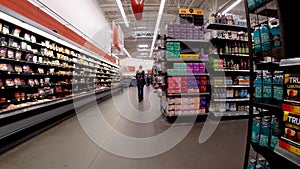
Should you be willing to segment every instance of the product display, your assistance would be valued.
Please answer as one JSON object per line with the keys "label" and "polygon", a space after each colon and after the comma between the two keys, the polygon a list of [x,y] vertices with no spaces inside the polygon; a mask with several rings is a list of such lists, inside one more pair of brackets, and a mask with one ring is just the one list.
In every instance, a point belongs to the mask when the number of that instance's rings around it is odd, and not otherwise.
{"label": "product display", "polygon": [[[119,72],[119,67],[112,64],[78,52],[59,43],[48,39],[31,31],[8,22],[9,21],[0,20],[1,25],[3,25],[0,34],[1,40],[0,57],[0,70],[2,85],[0,92],[1,97],[0,112],[2,113],[26,106],[36,103],[40,103],[57,99],[78,95],[82,93],[105,90],[118,87],[120,83]],[[74,88],[79,90],[72,90],[72,82],[74,82]],[[7,94],[8,89],[13,95]],[[9,27],[13,28],[10,33]],[[105,79],[101,78],[105,75]],[[25,93],[23,92],[26,88]],[[26,94],[26,99],[24,98]]]}

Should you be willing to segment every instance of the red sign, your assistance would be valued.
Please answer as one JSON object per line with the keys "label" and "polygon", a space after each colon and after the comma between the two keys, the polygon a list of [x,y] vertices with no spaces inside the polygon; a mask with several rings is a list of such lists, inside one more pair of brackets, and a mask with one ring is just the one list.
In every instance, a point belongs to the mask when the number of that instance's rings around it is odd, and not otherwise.
{"label": "red sign", "polygon": [[136,20],[140,21],[142,19],[142,15],[144,8],[144,0],[131,0],[132,8],[133,12],[135,16]]}

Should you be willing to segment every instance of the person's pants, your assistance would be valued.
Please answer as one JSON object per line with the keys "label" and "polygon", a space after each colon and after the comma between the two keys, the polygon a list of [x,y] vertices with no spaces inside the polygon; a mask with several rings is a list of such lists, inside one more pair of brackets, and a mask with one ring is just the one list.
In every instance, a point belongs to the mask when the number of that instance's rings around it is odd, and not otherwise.
{"label": "person's pants", "polygon": [[138,98],[139,100],[143,100],[143,89],[144,85],[137,84],[138,92]]}

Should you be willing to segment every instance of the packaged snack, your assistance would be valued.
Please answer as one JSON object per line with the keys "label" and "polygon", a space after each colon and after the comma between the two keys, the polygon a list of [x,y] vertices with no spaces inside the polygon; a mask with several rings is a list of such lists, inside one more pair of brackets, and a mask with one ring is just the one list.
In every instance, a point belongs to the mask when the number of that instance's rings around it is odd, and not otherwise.
{"label": "packaged snack", "polygon": [[15,92],[14,95],[15,99],[20,99],[20,93],[19,92]]}
{"label": "packaged snack", "polygon": [[38,91],[39,95],[44,95],[45,94],[45,90],[43,88],[39,88]]}
{"label": "packaged snack", "polygon": [[5,83],[6,81],[6,86],[14,86],[15,85],[13,80],[11,79],[6,79]]}
{"label": "packaged snack", "polygon": [[10,58],[14,58],[14,51],[9,49],[7,53],[7,57]]}
{"label": "packaged snack", "polygon": [[26,50],[27,50],[27,43],[25,42],[21,42],[20,47],[21,45],[21,49]]}
{"label": "packaged snack", "polygon": [[31,45],[27,45],[27,50],[32,51],[32,49]]}
{"label": "packaged snack", "polygon": [[38,57],[38,61],[39,63],[43,63],[43,57]]}
{"label": "packaged snack", "polygon": [[20,32],[21,32],[20,28],[15,28],[12,33],[13,35],[19,37]]}
{"label": "packaged snack", "polygon": [[4,25],[2,29],[2,32],[5,34],[9,34],[9,26],[8,25]]}
{"label": "packaged snack", "polygon": [[44,79],[40,79],[40,84],[44,84]]}
{"label": "packaged snack", "polygon": [[26,84],[24,79],[21,79],[21,85],[23,86],[27,85]]}
{"label": "packaged snack", "polygon": [[2,57],[6,57],[7,53],[7,48],[1,47],[0,50],[0,56]]}
{"label": "packaged snack", "polygon": [[0,70],[3,71],[7,71],[7,65],[2,63],[0,63]]}
{"label": "packaged snack", "polygon": [[22,100],[23,99],[25,98],[25,92],[20,92],[20,96]]}
{"label": "packaged snack", "polygon": [[31,70],[29,66],[27,65],[23,65],[23,72],[26,73],[31,73]]}
{"label": "packaged snack", "polygon": [[15,65],[15,72],[17,72],[21,73],[22,71],[22,67],[17,65]]}
{"label": "packaged snack", "polygon": [[29,38],[31,38],[31,42],[36,43],[36,37],[34,35],[30,35],[32,36]]}
{"label": "packaged snack", "polygon": [[3,27],[2,23],[0,23],[0,32],[2,32],[2,27]]}
{"label": "packaged snack", "polygon": [[21,60],[22,54],[22,52],[20,51],[16,51],[15,54],[15,59],[17,60]]}
{"label": "packaged snack", "polygon": [[34,80],[32,79],[28,79],[28,85],[33,86],[34,84]]}
{"label": "packaged snack", "polygon": [[12,47],[16,48],[20,48],[19,47],[17,42],[12,42]]}
{"label": "packaged snack", "polygon": [[50,82],[50,78],[44,78],[45,84],[49,84]]}
{"label": "packaged snack", "polygon": [[20,78],[14,78],[14,81],[15,85],[19,86],[20,84],[21,86],[21,82]]}
{"label": "packaged snack", "polygon": [[25,60],[29,61],[33,61],[33,54],[26,54],[25,59]]}
{"label": "packaged snack", "polygon": [[28,41],[30,41],[30,34],[29,33],[25,33],[24,35],[24,39]]}
{"label": "packaged snack", "polygon": [[34,79],[35,86],[36,85],[40,85],[39,82],[39,80],[38,79]]}
{"label": "packaged snack", "polygon": [[38,68],[38,73],[43,74],[44,74],[44,69],[42,68]]}
{"label": "packaged snack", "polygon": [[7,64],[7,71],[12,72],[14,72],[13,66],[11,64]]}
{"label": "packaged snack", "polygon": [[53,68],[48,69],[50,70],[50,74],[53,74],[55,69]]}
{"label": "packaged snack", "polygon": [[5,103],[6,102],[6,98],[0,98],[0,103]]}
{"label": "packaged snack", "polygon": [[0,41],[1,45],[2,46],[7,46],[8,45],[5,37],[1,37],[1,43]]}
{"label": "packaged snack", "polygon": [[33,62],[37,62],[37,56],[34,55],[32,59]]}
{"label": "packaged snack", "polygon": [[3,82],[1,78],[0,80],[0,87],[4,86],[3,85]]}

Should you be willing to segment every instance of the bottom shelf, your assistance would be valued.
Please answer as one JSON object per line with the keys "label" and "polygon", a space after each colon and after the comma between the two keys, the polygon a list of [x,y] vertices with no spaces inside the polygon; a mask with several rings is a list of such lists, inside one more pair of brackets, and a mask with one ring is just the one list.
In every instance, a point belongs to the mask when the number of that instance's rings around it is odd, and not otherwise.
{"label": "bottom shelf", "polygon": [[[276,152],[278,151],[278,150],[282,152],[280,148],[276,147],[274,150],[268,147],[263,147],[258,144],[252,143],[251,143],[253,150],[264,157],[269,163],[272,169],[280,169],[284,168],[291,169],[299,169],[299,165],[296,165],[295,163],[283,156]],[[298,158],[299,160],[299,157]],[[283,166],[285,167],[282,167]]]}
{"label": "bottom shelf", "polygon": [[294,163],[300,167],[300,157],[282,148],[278,146],[274,149],[274,152],[290,161]]}

